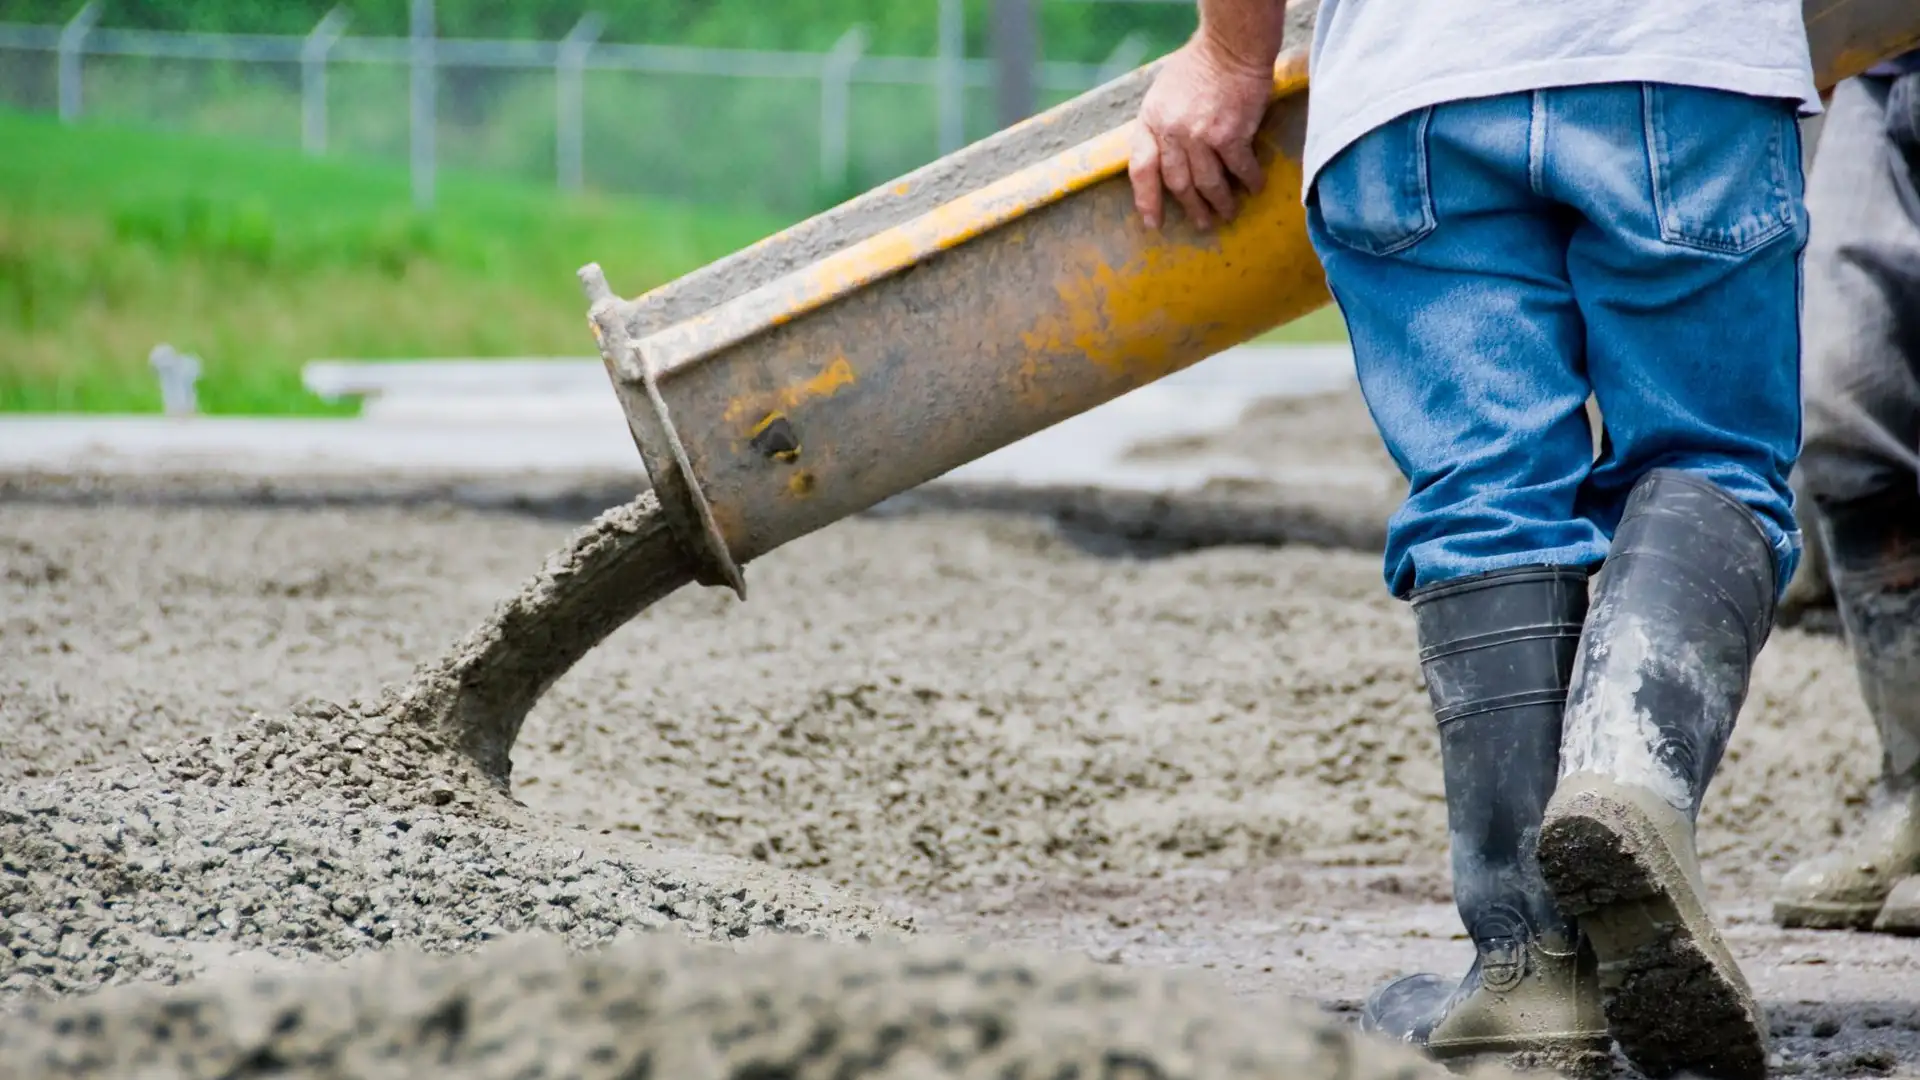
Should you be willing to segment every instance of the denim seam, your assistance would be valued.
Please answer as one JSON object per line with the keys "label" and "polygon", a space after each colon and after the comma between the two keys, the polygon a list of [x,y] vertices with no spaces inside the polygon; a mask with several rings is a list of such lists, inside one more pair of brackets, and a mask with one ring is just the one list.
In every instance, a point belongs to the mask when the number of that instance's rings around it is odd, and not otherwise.
{"label": "denim seam", "polygon": [[[1664,243],[1722,255],[1742,256],[1754,253],[1794,229],[1791,209],[1755,219],[1771,223],[1750,236],[1743,236],[1733,230],[1725,230],[1728,239],[1689,235],[1676,218],[1670,219],[1673,201],[1667,186],[1671,170],[1667,164],[1670,155],[1664,115],[1659,105],[1659,87],[1651,83],[1642,83],[1644,137],[1646,144],[1657,232]],[[1784,153],[1778,127],[1769,136],[1770,164],[1770,186],[1776,202],[1789,202],[1784,183]]]}
{"label": "denim seam", "polygon": [[1391,245],[1370,253],[1380,256],[1390,256],[1410,248],[1431,234],[1437,227],[1436,213],[1433,205],[1428,154],[1428,132],[1433,112],[1432,106],[1419,110],[1413,133],[1414,149],[1413,153],[1415,197],[1422,216],[1422,224],[1407,237]]}
{"label": "denim seam", "polygon": [[[1412,567],[1407,584],[1403,588],[1395,585],[1395,566],[1386,559],[1391,553],[1390,548],[1382,553],[1382,576],[1390,595],[1405,602],[1414,590],[1418,574],[1417,566]],[[1404,478],[1411,483],[1412,473],[1399,448],[1390,440],[1383,440],[1385,449]],[[1341,289],[1333,282],[1334,274],[1326,275],[1329,294],[1348,326],[1349,338],[1353,337],[1351,324],[1346,315],[1347,305],[1341,300]],[[1367,392],[1364,380],[1360,380],[1362,402],[1377,432],[1386,430],[1370,396]],[[1318,231],[1332,239],[1321,220]],[[1309,210],[1309,229],[1314,230],[1313,211]],[[1356,354],[1356,366],[1360,360]]]}
{"label": "denim seam", "polygon": [[[1346,154],[1359,152],[1356,145],[1348,147],[1333,159],[1307,190],[1303,203],[1307,213],[1310,231],[1322,238],[1326,244],[1345,252],[1368,257],[1386,257],[1400,253],[1432,234],[1437,229],[1437,214],[1433,204],[1427,148],[1427,133],[1433,110],[1429,107],[1406,114],[1392,123],[1401,124],[1411,123],[1415,132],[1415,143],[1412,157],[1413,201],[1420,207],[1421,223],[1390,245],[1382,246],[1358,235],[1343,235],[1343,229],[1333,226],[1326,217],[1321,188],[1328,174]],[[1385,126],[1369,135],[1387,136]],[[1404,184],[1395,191],[1400,197],[1407,194]],[[1325,252],[1319,252],[1323,264],[1327,256]]]}
{"label": "denim seam", "polygon": [[1776,126],[1770,139],[1772,152],[1774,195],[1780,208],[1778,216],[1782,229],[1790,229],[1796,223],[1788,174],[1789,163],[1786,131],[1794,132],[1793,158],[1798,159],[1798,118],[1787,123]]}
{"label": "denim seam", "polygon": [[1773,602],[1777,604],[1783,600],[1804,553],[1804,539],[1802,530],[1795,528],[1789,531],[1783,531],[1779,539],[1770,543],[1776,576]]}
{"label": "denim seam", "polygon": [[[1809,238],[1804,229],[1795,254],[1795,284],[1796,288],[1794,346],[1795,400],[1805,401],[1805,320],[1806,260]],[[1799,181],[1799,217],[1805,218],[1806,179],[1804,173],[1802,135],[1796,124],[1793,154],[1787,164]],[[1804,452],[1806,435],[1805,407],[1796,411],[1795,465]],[[1789,508],[1793,506],[1791,489],[1789,495]]]}
{"label": "denim seam", "polygon": [[[1783,601],[1805,556],[1799,509],[1795,506],[1795,495],[1790,484],[1787,488],[1787,504],[1790,530],[1781,540],[1774,557],[1776,566],[1775,605]],[[1793,336],[1795,401],[1805,401],[1804,375],[1805,333],[1804,327],[1805,259],[1809,240],[1806,229],[1801,228],[1794,257],[1795,269],[1796,302],[1794,306],[1795,332]],[[1802,204],[1799,214],[1804,217],[1805,182],[1800,131],[1796,123],[1794,154],[1785,164],[1799,180]],[[1796,431],[1794,460],[1784,472],[1789,475],[1803,453],[1806,433],[1805,412],[1804,408],[1795,410]]]}
{"label": "denim seam", "polygon": [[1656,230],[1664,237],[1667,205],[1662,182],[1660,163],[1664,156],[1663,134],[1654,114],[1653,87],[1648,83],[1642,83],[1640,87],[1642,103],[1643,142],[1645,147],[1649,172],[1650,194],[1654,210]]}
{"label": "denim seam", "polygon": [[1542,91],[1536,90],[1531,94],[1529,126],[1529,184],[1534,194],[1543,196],[1547,195],[1545,178],[1547,126],[1546,105]]}

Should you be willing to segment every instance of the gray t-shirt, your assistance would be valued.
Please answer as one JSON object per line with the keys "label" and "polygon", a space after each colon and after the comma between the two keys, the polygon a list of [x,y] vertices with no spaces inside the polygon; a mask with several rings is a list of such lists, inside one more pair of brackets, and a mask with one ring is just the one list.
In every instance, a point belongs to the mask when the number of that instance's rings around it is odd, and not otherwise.
{"label": "gray t-shirt", "polygon": [[1821,108],[1812,73],[1801,0],[1321,0],[1313,41],[1303,196],[1319,169],[1343,148],[1373,128],[1412,110],[1448,101],[1560,86],[1628,81],[1667,82],[1799,101],[1802,115],[1816,115]]}

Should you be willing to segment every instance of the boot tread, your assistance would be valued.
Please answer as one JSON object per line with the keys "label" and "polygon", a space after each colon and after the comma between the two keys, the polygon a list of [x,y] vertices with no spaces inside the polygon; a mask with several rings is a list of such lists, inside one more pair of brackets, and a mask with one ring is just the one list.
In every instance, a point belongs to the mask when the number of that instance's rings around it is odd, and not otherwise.
{"label": "boot tread", "polygon": [[1599,958],[1604,1012],[1625,1056],[1642,1072],[1658,1080],[1684,1072],[1719,1080],[1762,1080],[1766,1075],[1767,1033],[1757,1002],[1713,925],[1689,875],[1640,801],[1614,799],[1568,784],[1548,810],[1539,849],[1542,871],[1563,909],[1578,920]]}

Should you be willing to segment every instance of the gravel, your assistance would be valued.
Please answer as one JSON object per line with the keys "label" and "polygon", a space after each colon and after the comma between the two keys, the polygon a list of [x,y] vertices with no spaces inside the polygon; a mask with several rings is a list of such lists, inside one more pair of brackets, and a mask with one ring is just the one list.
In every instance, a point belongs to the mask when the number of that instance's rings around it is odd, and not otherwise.
{"label": "gravel", "polygon": [[337,958],[396,942],[445,953],[524,929],[548,930],[580,948],[601,944],[623,932],[669,928],[700,939],[727,941],[767,932],[830,935],[842,940],[904,929],[906,925],[825,887],[751,866],[695,865],[645,846],[554,827],[509,800],[468,760],[441,747],[432,735],[373,716],[322,705],[288,716],[263,717],[128,764],[83,771],[0,794],[0,940],[0,1008],[21,999],[86,992],[130,980],[177,982],[234,953]]}

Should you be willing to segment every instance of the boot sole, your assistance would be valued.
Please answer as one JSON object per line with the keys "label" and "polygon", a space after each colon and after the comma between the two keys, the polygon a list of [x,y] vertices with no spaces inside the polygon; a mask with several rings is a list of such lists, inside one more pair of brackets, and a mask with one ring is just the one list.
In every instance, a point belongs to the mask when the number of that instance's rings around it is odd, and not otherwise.
{"label": "boot sole", "polygon": [[1894,936],[1911,937],[1920,936],[1920,902],[1915,902],[1909,895],[1912,891],[1908,886],[1912,879],[1908,879],[1897,886],[1877,915],[1871,928],[1873,932]]}
{"label": "boot sole", "polygon": [[1894,937],[1920,937],[1920,912],[1906,912],[1896,919],[1890,919],[1883,916],[1877,919],[1869,929],[1873,933]]}
{"label": "boot sole", "polygon": [[1685,819],[1655,795],[1595,777],[1566,777],[1546,811],[1538,848],[1540,868],[1562,911],[1578,921],[1598,957],[1604,1011],[1625,1057],[1644,1073],[1659,1080],[1684,1071],[1719,1080],[1764,1080],[1768,1050],[1764,1020],[1745,979],[1712,922],[1704,902],[1675,853],[1676,840],[1662,834],[1685,826]]}
{"label": "boot sole", "polygon": [[1845,930],[1863,931],[1872,928],[1881,910],[1881,905],[1842,904],[1805,901],[1776,901],[1773,906],[1773,921],[1784,929]]}
{"label": "boot sole", "polygon": [[1610,1036],[1545,1039],[1536,1037],[1507,1040],[1477,1040],[1452,1044],[1431,1044],[1425,1049],[1434,1060],[1454,1072],[1469,1072],[1490,1064],[1519,1072],[1547,1072],[1573,1080],[1601,1080],[1612,1075],[1614,1070]]}

